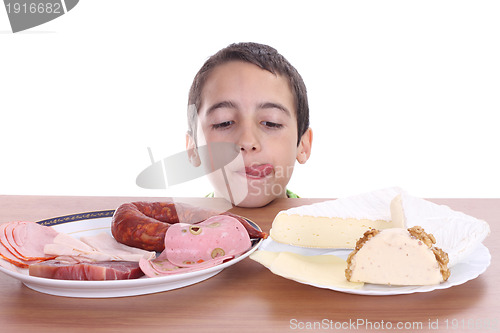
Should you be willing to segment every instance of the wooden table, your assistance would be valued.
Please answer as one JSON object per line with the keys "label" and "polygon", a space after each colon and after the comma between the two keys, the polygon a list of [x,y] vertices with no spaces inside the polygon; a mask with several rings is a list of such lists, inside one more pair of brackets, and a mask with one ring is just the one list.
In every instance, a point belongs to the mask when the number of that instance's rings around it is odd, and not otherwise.
{"label": "wooden table", "polygon": [[[276,332],[299,331],[384,331],[386,327],[396,332],[435,332],[439,331],[462,332],[486,332],[485,326],[500,331],[500,292],[498,286],[500,246],[496,238],[499,231],[500,199],[435,199],[434,202],[443,204],[489,222],[493,233],[484,242],[492,256],[492,264],[484,274],[466,284],[432,292],[392,296],[360,296],[311,287],[274,275],[261,265],[248,258],[205,281],[188,287],[149,295],[102,299],[71,298],[48,295],[31,290],[18,281],[4,274],[0,274],[0,332],[176,332]],[[39,220],[73,213],[116,208],[121,203],[139,199],[127,197],[64,197],[42,196],[0,196],[0,223],[16,220]],[[269,231],[274,216],[281,210],[326,199],[281,199],[261,209],[234,209],[233,212],[246,216],[260,225],[265,231]],[[193,199],[193,203],[199,203],[214,199]],[[162,198],[141,198],[151,201]]]}

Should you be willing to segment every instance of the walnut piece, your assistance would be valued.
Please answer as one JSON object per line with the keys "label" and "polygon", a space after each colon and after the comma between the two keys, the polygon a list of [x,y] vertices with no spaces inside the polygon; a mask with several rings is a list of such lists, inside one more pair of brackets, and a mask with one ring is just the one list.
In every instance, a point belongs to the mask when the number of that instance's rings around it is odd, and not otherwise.
{"label": "walnut piece", "polygon": [[347,263],[347,267],[345,271],[345,275],[347,280],[350,281],[350,279],[352,275],[351,262],[353,257],[362,247],[366,242],[380,232],[379,231],[379,230],[374,229],[370,229],[364,233],[363,237],[361,238],[357,241],[355,249],[350,253],[346,261]]}
{"label": "walnut piece", "polygon": [[447,281],[451,273],[447,266],[449,262],[448,254],[441,249],[432,245],[436,243],[435,237],[431,233],[426,233],[422,227],[418,226],[413,227],[408,229],[408,231],[412,237],[420,240],[430,248],[434,254],[440,268],[440,271],[443,277],[443,281]]}

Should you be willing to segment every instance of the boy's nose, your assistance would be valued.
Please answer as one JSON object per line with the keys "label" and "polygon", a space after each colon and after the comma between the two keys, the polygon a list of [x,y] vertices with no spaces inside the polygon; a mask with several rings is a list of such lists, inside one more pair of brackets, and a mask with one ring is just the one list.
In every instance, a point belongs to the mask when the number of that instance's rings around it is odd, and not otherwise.
{"label": "boy's nose", "polygon": [[248,152],[252,151],[256,151],[260,149],[260,146],[259,141],[256,135],[250,130],[245,130],[241,135],[239,139],[238,146],[239,146],[241,151],[245,151]]}
{"label": "boy's nose", "polygon": [[254,146],[240,146],[240,150],[243,151],[255,151],[258,149]]}

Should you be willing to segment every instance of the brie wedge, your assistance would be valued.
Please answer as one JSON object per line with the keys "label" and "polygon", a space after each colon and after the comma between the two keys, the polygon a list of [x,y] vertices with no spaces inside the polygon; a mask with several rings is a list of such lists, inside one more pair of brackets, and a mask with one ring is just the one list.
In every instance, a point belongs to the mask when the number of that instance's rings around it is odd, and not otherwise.
{"label": "brie wedge", "polygon": [[280,212],[274,219],[270,233],[271,238],[276,242],[303,247],[322,248],[354,248],[358,239],[362,237],[365,231],[370,229],[403,228],[404,224],[402,218],[395,221],[391,220],[390,205],[393,198],[402,191],[398,188],[389,188],[358,195],[293,208]]}

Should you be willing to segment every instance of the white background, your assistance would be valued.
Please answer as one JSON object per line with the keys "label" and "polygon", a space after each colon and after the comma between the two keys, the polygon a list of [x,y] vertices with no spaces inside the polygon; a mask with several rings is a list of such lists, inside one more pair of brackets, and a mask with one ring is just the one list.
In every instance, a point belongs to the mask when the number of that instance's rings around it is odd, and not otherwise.
{"label": "white background", "polygon": [[194,75],[209,56],[232,42],[251,41],[269,44],[279,50],[302,74],[308,89],[314,138],[312,156],[306,164],[297,166],[289,188],[303,197],[339,197],[389,186],[400,186],[412,194],[424,197],[500,197],[499,157],[500,65],[500,4],[496,1],[245,1],[82,0],[75,8],[60,18],[24,32],[12,34],[4,6],[0,9],[0,194],[187,196],[202,196],[212,190],[207,181],[200,180],[162,190],[144,190],[135,185],[136,176],[150,164],[149,146],[157,160],[182,151],[185,145],[187,94]]}

